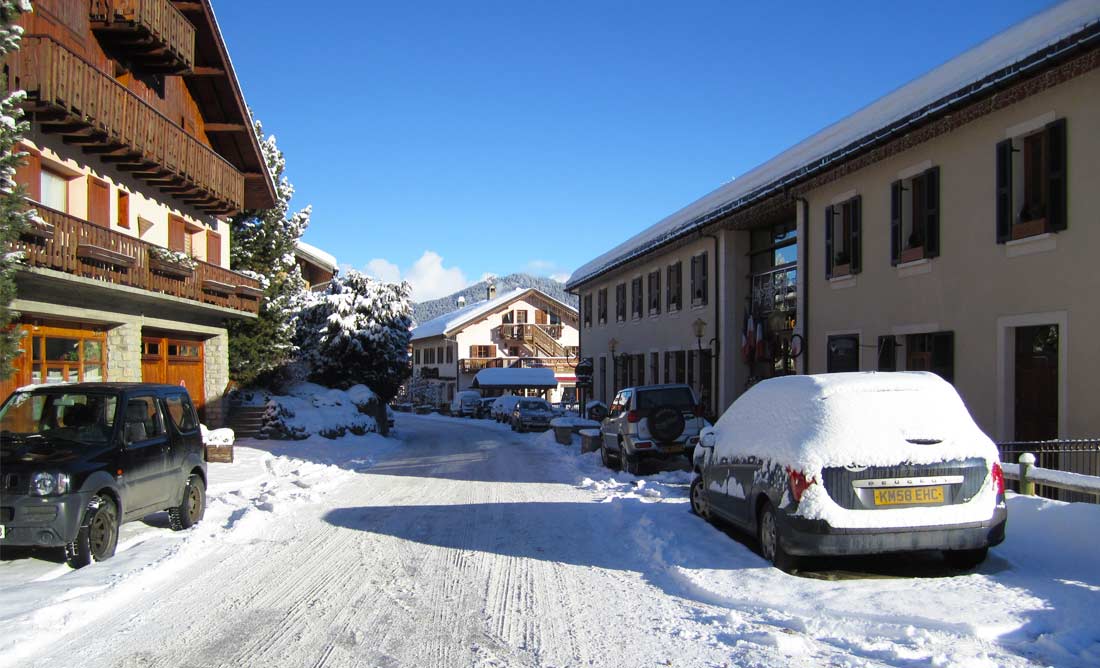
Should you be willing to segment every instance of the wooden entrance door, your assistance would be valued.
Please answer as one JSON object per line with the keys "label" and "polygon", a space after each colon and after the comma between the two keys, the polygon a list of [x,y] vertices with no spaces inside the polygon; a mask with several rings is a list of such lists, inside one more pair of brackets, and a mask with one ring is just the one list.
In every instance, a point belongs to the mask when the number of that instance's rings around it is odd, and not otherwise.
{"label": "wooden entrance door", "polygon": [[204,345],[201,340],[150,336],[143,337],[142,378],[144,382],[159,383],[183,386],[187,389],[196,408],[201,410],[205,402],[204,365]]}
{"label": "wooden entrance door", "polygon": [[1059,355],[1059,329],[1056,324],[1016,328],[1015,365],[1015,439],[1024,441],[1053,439],[1058,437],[1058,377]]}

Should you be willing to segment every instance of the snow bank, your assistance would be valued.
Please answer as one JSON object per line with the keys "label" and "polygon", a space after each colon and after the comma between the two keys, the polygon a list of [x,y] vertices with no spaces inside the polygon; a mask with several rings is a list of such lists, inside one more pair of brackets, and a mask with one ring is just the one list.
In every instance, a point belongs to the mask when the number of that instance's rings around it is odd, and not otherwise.
{"label": "snow bank", "polygon": [[229,428],[222,428],[210,430],[204,424],[200,424],[203,444],[210,446],[233,446],[235,439],[235,435],[233,430]]}
{"label": "snow bank", "polygon": [[550,423],[550,427],[597,429],[600,427],[600,423],[595,421],[573,416],[565,416],[552,419]]}
{"label": "snow bank", "polygon": [[289,386],[286,395],[269,395],[262,434],[269,438],[301,439],[313,434],[334,438],[350,433],[359,435],[377,431],[377,425],[370,413],[370,404],[378,400],[376,394],[364,385],[356,385],[346,390],[328,388],[312,383],[304,382]]}

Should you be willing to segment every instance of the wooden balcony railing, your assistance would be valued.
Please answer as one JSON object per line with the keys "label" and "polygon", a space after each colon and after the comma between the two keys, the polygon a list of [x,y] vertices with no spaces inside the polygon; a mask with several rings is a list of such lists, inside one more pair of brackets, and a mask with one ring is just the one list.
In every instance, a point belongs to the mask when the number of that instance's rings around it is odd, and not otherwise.
{"label": "wooden balcony railing", "polygon": [[464,358],[459,360],[459,366],[461,373],[468,374],[474,373],[486,368],[502,368],[506,366],[504,358]]}
{"label": "wooden balcony railing", "polygon": [[577,362],[576,358],[556,357],[536,357],[502,358],[464,358],[459,360],[460,371],[465,374],[475,373],[486,368],[548,368],[553,370],[556,374],[573,373]]}
{"label": "wooden balcony railing", "polygon": [[192,268],[159,260],[149,250],[160,247],[128,235],[108,229],[38,204],[32,204],[46,224],[33,227],[13,244],[14,250],[22,251],[25,264],[31,267],[47,268],[114,284],[123,285],[252,313],[258,313],[262,292],[258,281],[223,267],[196,260]]}
{"label": "wooden balcony railing", "polygon": [[126,51],[144,70],[168,73],[177,73],[190,70],[194,66],[195,28],[180,11],[167,0],[89,0],[89,16],[92,28],[103,42]]}
{"label": "wooden balcony railing", "polygon": [[49,37],[26,37],[20,50],[6,56],[4,63],[9,91],[23,89],[28,93],[25,106],[43,132],[60,134],[67,143],[81,146],[86,152],[100,154],[103,161],[116,164],[117,168],[201,210],[217,214],[231,213],[240,209],[244,200],[244,176],[225,159],[149,105],[123,85]]}
{"label": "wooden balcony railing", "polygon": [[533,342],[538,334],[536,330],[540,330],[554,339],[558,339],[562,336],[563,328],[562,324],[543,324],[522,323],[518,324],[504,324],[499,327],[498,331],[500,338],[506,341],[521,341],[527,343]]}

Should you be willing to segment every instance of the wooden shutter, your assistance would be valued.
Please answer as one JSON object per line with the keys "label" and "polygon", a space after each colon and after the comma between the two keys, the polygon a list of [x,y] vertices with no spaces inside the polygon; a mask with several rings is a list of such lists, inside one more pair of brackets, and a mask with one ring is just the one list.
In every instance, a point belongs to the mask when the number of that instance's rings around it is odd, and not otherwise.
{"label": "wooden shutter", "polygon": [[939,166],[931,168],[924,173],[926,204],[925,205],[925,215],[924,254],[926,258],[938,257],[940,250],[940,235],[939,231],[940,209]]}
{"label": "wooden shutter", "polygon": [[547,324],[548,320],[547,312],[541,309],[537,309],[535,312],[535,324]]}
{"label": "wooden shutter", "polygon": [[902,195],[902,180],[896,180],[891,185],[891,232],[890,253],[891,265],[896,266],[899,262],[899,258],[901,243],[901,217]]}
{"label": "wooden shutter", "polygon": [[219,234],[213,231],[207,231],[206,262],[216,265],[221,265],[221,238]]}
{"label": "wooden shutter", "polygon": [[472,358],[477,358],[478,356],[478,346],[476,345],[472,345],[470,346],[470,350],[469,357]]}
{"label": "wooden shutter", "polygon": [[878,365],[877,369],[880,371],[897,371],[896,358],[896,337],[892,335],[878,337]]}
{"label": "wooden shutter", "polygon": [[1052,122],[1046,126],[1047,152],[1048,163],[1047,168],[1048,192],[1047,217],[1048,225],[1052,231],[1061,231],[1067,229],[1068,224],[1067,207],[1067,166],[1066,119],[1062,118]]}
{"label": "wooden shutter", "polygon": [[493,357],[493,358],[497,357],[497,344],[491,344],[486,346],[487,352],[487,357]]}
{"label": "wooden shutter", "polygon": [[186,248],[186,225],[185,221],[175,216],[169,215],[169,225],[168,246],[171,251],[184,252]]}
{"label": "wooden shutter", "polygon": [[1010,138],[996,144],[996,208],[995,231],[996,244],[1004,243],[1011,238],[1012,214],[1012,162],[1013,146]]}
{"label": "wooden shutter", "polygon": [[701,303],[706,304],[708,301],[708,294],[709,290],[708,281],[708,257],[706,252],[699,257],[700,263],[700,299]]}
{"label": "wooden shutter", "polygon": [[15,180],[17,184],[25,186],[26,190],[26,196],[36,201],[41,199],[41,163],[39,151],[24,145],[21,145],[16,149],[27,153],[21,165],[16,168]]}
{"label": "wooden shutter", "polygon": [[698,284],[698,272],[697,268],[698,258],[696,255],[691,258],[690,273],[691,302],[694,303]]}
{"label": "wooden shutter", "polygon": [[826,277],[830,279],[833,275],[833,222],[834,210],[831,205],[825,208],[825,223],[826,227],[825,232],[825,259]]}
{"label": "wooden shutter", "polygon": [[857,196],[850,201],[851,221],[850,233],[851,257],[850,270],[852,274],[860,273],[861,269],[861,196]]}
{"label": "wooden shutter", "polygon": [[87,179],[88,197],[87,207],[88,221],[98,226],[109,227],[110,219],[110,184],[88,175]]}
{"label": "wooden shutter", "polygon": [[129,194],[121,189],[118,191],[117,204],[117,209],[116,224],[121,228],[127,229],[130,227],[129,216]]}

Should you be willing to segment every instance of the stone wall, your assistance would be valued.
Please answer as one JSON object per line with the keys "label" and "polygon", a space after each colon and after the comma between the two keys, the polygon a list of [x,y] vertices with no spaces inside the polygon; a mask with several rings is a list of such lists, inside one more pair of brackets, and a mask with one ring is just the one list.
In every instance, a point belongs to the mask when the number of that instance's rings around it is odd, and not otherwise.
{"label": "stone wall", "polygon": [[135,318],[112,328],[107,333],[107,378],[112,381],[129,382],[140,382],[142,378],[141,356],[142,352],[141,343],[141,318]]}

